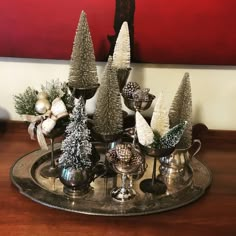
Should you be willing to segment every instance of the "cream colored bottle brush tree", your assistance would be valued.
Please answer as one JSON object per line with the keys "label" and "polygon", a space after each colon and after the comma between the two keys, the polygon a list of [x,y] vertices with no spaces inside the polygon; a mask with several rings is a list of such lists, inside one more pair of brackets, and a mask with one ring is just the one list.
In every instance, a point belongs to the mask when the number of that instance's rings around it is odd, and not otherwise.
{"label": "cream colored bottle brush tree", "polygon": [[112,66],[116,68],[117,73],[117,77],[119,85],[120,92],[121,92],[126,83],[131,70],[130,65],[131,52],[130,47],[130,40],[128,24],[126,21],[124,21],[119,32],[114,49]]}

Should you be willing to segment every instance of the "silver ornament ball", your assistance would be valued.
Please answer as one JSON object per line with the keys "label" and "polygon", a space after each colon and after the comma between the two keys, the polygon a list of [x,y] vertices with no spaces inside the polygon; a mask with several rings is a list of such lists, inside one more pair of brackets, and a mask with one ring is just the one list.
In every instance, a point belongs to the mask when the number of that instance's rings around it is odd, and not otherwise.
{"label": "silver ornament ball", "polygon": [[50,104],[48,100],[44,99],[41,99],[37,101],[35,105],[35,110],[37,113],[42,114],[46,113],[48,109],[49,110],[50,108]]}

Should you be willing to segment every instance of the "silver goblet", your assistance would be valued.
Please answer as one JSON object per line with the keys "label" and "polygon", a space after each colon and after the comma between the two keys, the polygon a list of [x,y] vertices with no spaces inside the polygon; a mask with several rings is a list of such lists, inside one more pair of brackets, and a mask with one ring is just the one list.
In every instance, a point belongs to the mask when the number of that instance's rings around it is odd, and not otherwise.
{"label": "silver goblet", "polygon": [[54,147],[54,143],[56,138],[59,137],[64,134],[66,127],[66,126],[68,123],[68,117],[66,117],[58,121],[56,125],[50,133],[44,136],[50,140],[51,147],[50,158],[50,164],[47,165],[43,167],[40,171],[41,176],[45,178],[49,178],[52,177],[57,178],[59,175],[59,171],[58,167],[55,162]]}
{"label": "silver goblet", "polygon": [[[127,185],[128,174],[129,175],[135,174],[139,169],[143,162],[143,157],[140,153],[135,150],[131,143],[121,143],[116,146],[116,151],[112,150],[111,150],[106,154],[106,158],[111,165],[113,169],[116,173],[121,174],[121,187],[117,187],[112,190],[111,193],[112,198],[117,201],[121,202],[125,202],[132,199],[136,196],[136,193],[131,184]],[[120,148],[120,151],[117,151],[118,148]]]}

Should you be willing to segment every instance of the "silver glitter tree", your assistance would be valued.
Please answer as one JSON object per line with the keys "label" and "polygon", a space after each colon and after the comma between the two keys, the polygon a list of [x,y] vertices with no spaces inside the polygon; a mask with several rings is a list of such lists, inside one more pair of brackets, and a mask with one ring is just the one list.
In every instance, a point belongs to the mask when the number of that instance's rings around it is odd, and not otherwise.
{"label": "silver glitter tree", "polygon": [[91,36],[88,24],[86,15],[84,11],[82,11],[80,17],[75,37],[73,47],[71,58],[69,75],[69,79],[68,83],[70,87],[77,88],[89,88],[96,84],[98,84],[98,80],[96,64],[93,45]]}
{"label": "silver glitter tree", "polygon": [[111,66],[112,62],[112,59],[110,55],[107,63],[101,80],[101,84],[98,93],[97,101],[94,116],[94,129],[97,133],[105,135],[112,135],[120,133],[123,129],[123,122],[122,107],[121,98],[119,90],[119,87],[117,79],[116,70]]}
{"label": "silver glitter tree", "polygon": [[173,127],[178,124],[182,122],[187,121],[187,125],[181,139],[177,145],[176,147],[179,149],[185,149],[190,147],[192,143],[192,97],[190,80],[189,73],[185,73],[174,98],[170,108],[169,115],[170,123],[170,127]]}
{"label": "silver glitter tree", "polygon": [[90,132],[87,126],[87,117],[85,109],[85,105],[84,101],[82,97],[78,98],[80,99],[75,99],[75,105],[72,112],[72,116],[70,118],[70,122],[66,129],[66,138],[63,140],[61,148],[62,153],[59,159],[59,165],[62,167],[73,167],[77,169],[91,168],[92,163],[89,157],[92,151],[92,145],[90,141]]}

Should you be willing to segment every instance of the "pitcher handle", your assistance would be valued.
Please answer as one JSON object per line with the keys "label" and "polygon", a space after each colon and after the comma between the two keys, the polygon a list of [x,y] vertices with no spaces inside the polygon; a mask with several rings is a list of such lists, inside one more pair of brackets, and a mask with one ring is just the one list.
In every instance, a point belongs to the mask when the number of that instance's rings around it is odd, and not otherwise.
{"label": "pitcher handle", "polygon": [[[189,150],[190,155],[191,155],[191,158],[195,157],[196,154],[200,151],[201,147],[201,141],[199,139],[195,139],[194,138],[193,143]],[[192,156],[191,154],[193,152]]]}

